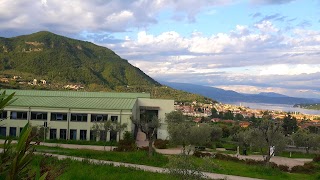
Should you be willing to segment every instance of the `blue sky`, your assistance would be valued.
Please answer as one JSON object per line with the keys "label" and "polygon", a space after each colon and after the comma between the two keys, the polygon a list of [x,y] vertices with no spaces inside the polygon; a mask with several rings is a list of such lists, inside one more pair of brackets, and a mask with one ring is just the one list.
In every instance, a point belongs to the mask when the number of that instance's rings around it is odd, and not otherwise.
{"label": "blue sky", "polygon": [[311,97],[320,98],[320,0],[186,0],[182,1],[170,0],[111,0],[107,1],[99,0],[82,1],[78,0],[46,0],[30,1],[22,0],[16,1],[0,0],[0,36],[9,37],[46,30],[62,35],[92,42],[109,48],[157,80],[190,83],[211,86],[248,93],[275,92],[298,97]]}

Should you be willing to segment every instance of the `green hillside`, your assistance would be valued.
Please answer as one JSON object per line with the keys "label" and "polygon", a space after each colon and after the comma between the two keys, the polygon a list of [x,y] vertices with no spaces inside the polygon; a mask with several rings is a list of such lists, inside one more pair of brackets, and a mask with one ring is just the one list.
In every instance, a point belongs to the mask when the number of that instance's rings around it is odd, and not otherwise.
{"label": "green hillside", "polygon": [[72,39],[42,31],[34,34],[6,39],[1,37],[0,42],[0,65],[1,63],[0,70],[15,70],[15,71],[28,73],[48,79],[52,82],[68,82],[88,84],[94,83],[98,84],[102,84],[107,87],[112,89],[118,85],[150,85],[159,86],[159,84],[151,78],[145,74],[138,68],[134,67],[125,60],[121,58],[109,49],[95,45],[91,43]]}
{"label": "green hillside", "polygon": [[[197,100],[203,102],[211,101],[202,96],[184,92],[163,86],[140,70],[132,65],[109,49],[104,47],[98,46],[92,43],[68,38],[45,31],[41,31],[33,34],[9,38],[4,38],[0,37],[0,78],[5,78],[0,80],[0,87],[5,88],[36,89],[43,89],[64,90],[64,86],[70,84],[77,84],[83,88],[78,90],[91,91],[110,91],[133,92],[148,92],[157,98],[173,98],[178,101],[190,101]],[[44,79],[48,83],[41,86],[39,82],[37,85],[30,85],[34,78],[38,80]],[[14,75],[19,78],[13,79]]]}

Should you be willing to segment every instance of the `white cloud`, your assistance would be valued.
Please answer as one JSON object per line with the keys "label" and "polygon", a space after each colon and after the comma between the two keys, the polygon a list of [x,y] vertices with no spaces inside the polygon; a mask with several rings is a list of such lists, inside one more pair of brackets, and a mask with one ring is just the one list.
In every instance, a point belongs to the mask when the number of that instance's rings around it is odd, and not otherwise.
{"label": "white cloud", "polygon": [[275,64],[277,65],[264,66],[263,69],[261,69],[260,75],[293,75],[306,74],[310,74],[320,72],[320,64],[316,65],[300,64],[295,65],[285,64]]}

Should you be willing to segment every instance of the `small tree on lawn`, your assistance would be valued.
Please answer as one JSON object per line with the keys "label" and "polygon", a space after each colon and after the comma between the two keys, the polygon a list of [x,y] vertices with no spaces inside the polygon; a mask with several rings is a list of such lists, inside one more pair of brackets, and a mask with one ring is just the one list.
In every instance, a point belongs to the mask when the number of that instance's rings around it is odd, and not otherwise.
{"label": "small tree on lawn", "polygon": [[190,136],[189,138],[190,142],[188,142],[192,145],[200,146],[204,146],[210,142],[211,137],[212,127],[206,123],[202,123],[191,127],[190,132]]}
{"label": "small tree on lawn", "polygon": [[292,138],[296,146],[303,147],[305,147],[307,155],[308,153],[309,155],[309,151],[312,147],[313,148],[315,149],[320,147],[320,136],[316,134],[311,133],[307,130],[303,129],[301,129],[292,135]]}
{"label": "small tree on lawn", "polygon": [[275,147],[277,152],[281,152],[285,147],[287,143],[287,141],[285,137],[282,132],[282,128],[280,123],[279,122],[275,122],[271,120],[263,120],[257,127],[253,129],[250,135],[251,142],[252,146],[260,149],[261,153],[262,154],[267,165],[268,165],[272,156],[274,156],[274,150],[273,153],[270,149],[270,147]]}
{"label": "small tree on lawn", "polygon": [[191,148],[187,151],[186,147],[190,145],[205,145],[209,140],[210,142],[210,137],[212,129],[209,125],[205,124],[201,124],[195,125],[191,122],[187,121],[185,116],[183,116],[181,112],[177,111],[173,111],[173,112],[167,114],[166,116],[166,120],[168,124],[168,131],[170,139],[170,142],[177,145],[182,145],[182,153],[184,154],[188,154],[191,152]]}
{"label": "small tree on lawn", "polygon": [[146,118],[148,117],[143,117],[139,119],[141,120],[133,120],[133,123],[140,128],[141,131],[146,134],[146,137],[149,143],[148,146],[148,156],[151,157],[153,153],[153,149],[152,145],[156,138],[157,130],[160,126],[160,120],[155,116],[154,116],[150,119]]}
{"label": "small tree on lawn", "polygon": [[[121,132],[125,129],[127,128],[127,123],[124,123],[122,124],[118,122],[111,122],[110,124],[106,123],[104,125],[104,129],[109,129],[109,132],[113,131],[117,133],[119,133],[119,139],[121,136]],[[112,150],[112,140],[111,143],[111,147],[110,147]]]}
{"label": "small tree on lawn", "polygon": [[[121,133],[127,126],[127,124],[126,123],[120,124],[122,123],[113,122],[110,120],[102,122],[95,122],[91,129],[94,131],[94,137],[96,138],[100,136],[103,132],[106,136],[108,133],[109,132],[114,131],[118,133],[118,132]],[[105,140],[104,146],[104,150],[105,150],[106,142]],[[112,148],[112,143],[110,148],[111,150]]]}

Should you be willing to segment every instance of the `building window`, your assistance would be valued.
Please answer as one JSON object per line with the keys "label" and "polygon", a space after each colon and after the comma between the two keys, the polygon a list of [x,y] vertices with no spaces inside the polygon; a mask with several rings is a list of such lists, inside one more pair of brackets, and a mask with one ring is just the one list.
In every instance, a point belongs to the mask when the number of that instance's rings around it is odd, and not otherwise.
{"label": "building window", "polygon": [[71,121],[83,122],[87,122],[87,114],[82,114],[72,113],[71,116]]}
{"label": "building window", "polygon": [[47,112],[31,112],[31,119],[34,120],[47,120]]}
{"label": "building window", "polygon": [[27,120],[27,112],[13,111],[11,113],[11,118],[9,119],[23,119]]}
{"label": "building window", "polygon": [[64,129],[60,129],[60,139],[68,139],[66,137],[67,133],[65,132],[68,130]]}
{"label": "building window", "polygon": [[86,140],[87,139],[87,135],[86,137],[87,133],[87,130],[80,130],[80,140]]}
{"label": "building window", "polygon": [[90,130],[90,140],[92,141],[96,141],[97,133],[97,131],[95,130]]}
{"label": "building window", "polygon": [[50,139],[57,139],[57,129],[50,129]]}
{"label": "building window", "polygon": [[115,131],[111,130],[110,133],[110,141],[117,141],[117,131]]}
{"label": "building window", "polygon": [[111,116],[111,121],[113,122],[117,122],[118,120],[118,116]]}
{"label": "building window", "polygon": [[23,129],[24,128],[20,127],[20,135],[21,133]]}
{"label": "building window", "polygon": [[106,132],[104,131],[100,131],[100,141],[106,141]]}
{"label": "building window", "polygon": [[16,127],[10,127],[9,135],[13,137],[17,136],[16,135]]}
{"label": "building window", "polygon": [[67,121],[67,113],[51,113],[51,120],[54,121]]}
{"label": "building window", "polygon": [[77,130],[75,129],[71,129],[70,132],[70,139],[72,140],[76,140],[77,138]]}
{"label": "building window", "polygon": [[6,135],[6,127],[0,127],[0,136],[5,137]]}
{"label": "building window", "polygon": [[91,122],[98,122],[107,121],[108,117],[108,115],[106,114],[92,114],[91,117]]}
{"label": "building window", "polygon": [[7,119],[7,111],[1,111],[0,114],[0,119]]}

